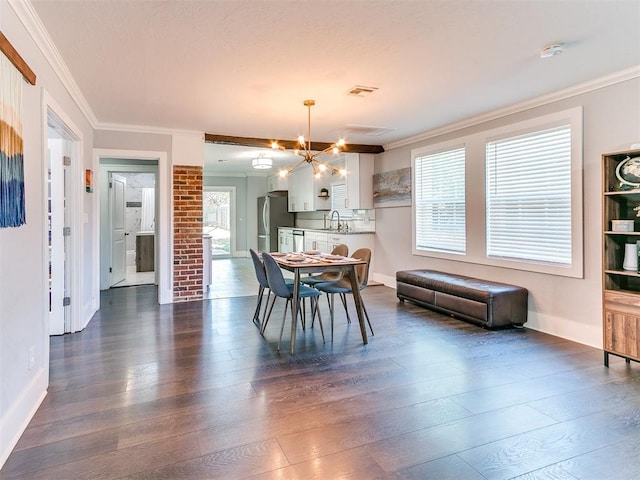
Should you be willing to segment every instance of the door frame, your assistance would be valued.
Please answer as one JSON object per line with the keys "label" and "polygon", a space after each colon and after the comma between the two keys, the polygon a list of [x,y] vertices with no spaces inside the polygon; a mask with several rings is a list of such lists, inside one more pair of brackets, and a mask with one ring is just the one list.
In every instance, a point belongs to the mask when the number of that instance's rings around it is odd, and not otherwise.
{"label": "door frame", "polygon": [[[93,149],[93,161],[94,171],[99,172],[99,182],[97,186],[97,194],[94,199],[100,205],[95,207],[99,217],[95,225],[96,231],[95,240],[95,251],[101,254],[95,256],[96,268],[96,279],[101,290],[107,289],[104,272],[101,266],[105,261],[104,253],[106,248],[103,230],[104,224],[109,220],[108,213],[105,209],[105,202],[100,201],[103,197],[103,193],[108,186],[107,181],[108,172],[156,172],[156,217],[155,232],[156,242],[155,277],[158,288],[158,302],[162,304],[173,303],[173,292],[172,283],[173,275],[171,254],[173,247],[172,224],[170,196],[171,186],[171,179],[167,152],[156,151],[107,149]],[[110,165],[101,165],[102,159],[118,161]]]}
{"label": "door frame", "polygon": [[[237,234],[236,229],[236,186],[211,186],[207,185],[203,187],[203,194],[206,192],[230,192],[230,210],[229,214],[230,234],[230,251],[229,255],[218,255],[212,258],[232,258],[237,256],[236,243]],[[203,216],[204,214],[204,207],[203,209]],[[203,227],[204,225],[204,218],[203,220]]]}
{"label": "door frame", "polygon": [[[83,290],[84,281],[83,277],[82,260],[84,258],[82,217],[80,213],[85,211],[82,205],[83,171],[83,157],[84,145],[82,132],[47,91],[43,87],[41,96],[42,128],[42,152],[41,156],[42,166],[42,232],[48,232],[48,170],[49,166],[48,145],[48,121],[50,116],[54,118],[71,142],[70,152],[71,164],[68,168],[69,180],[69,190],[65,195],[67,215],[67,224],[71,229],[66,249],[69,279],[68,290],[70,299],[68,327],[71,333],[82,330],[89,321],[95,310],[93,308],[97,290],[90,286],[90,293]],[[43,305],[49,305],[49,244],[48,235],[42,235],[42,259]],[[44,329],[47,332],[44,351],[49,356],[49,333],[50,329],[49,310],[47,307],[43,312],[45,317],[43,321]],[[90,297],[90,302],[84,302],[84,297]]]}

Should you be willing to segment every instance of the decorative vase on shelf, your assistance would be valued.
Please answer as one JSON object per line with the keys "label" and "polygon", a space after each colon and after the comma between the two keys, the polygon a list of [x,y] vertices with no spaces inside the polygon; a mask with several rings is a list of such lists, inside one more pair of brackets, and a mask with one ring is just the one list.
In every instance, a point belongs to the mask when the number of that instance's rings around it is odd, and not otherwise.
{"label": "decorative vase on shelf", "polygon": [[623,264],[623,269],[631,271],[638,271],[638,252],[636,243],[626,243],[625,246],[625,252]]}

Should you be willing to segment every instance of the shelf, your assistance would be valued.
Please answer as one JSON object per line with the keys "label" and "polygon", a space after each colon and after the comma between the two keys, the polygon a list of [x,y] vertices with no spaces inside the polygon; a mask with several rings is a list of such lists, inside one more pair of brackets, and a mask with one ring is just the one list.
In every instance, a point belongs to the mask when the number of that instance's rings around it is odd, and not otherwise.
{"label": "shelf", "polygon": [[636,195],[640,197],[640,189],[631,189],[631,190],[609,191],[604,193],[605,196],[623,196]]}
{"label": "shelf", "polygon": [[622,294],[626,295],[635,296],[634,297],[638,295],[638,292],[629,290],[621,289],[612,289],[608,288],[610,289],[604,289],[604,293],[607,294],[611,294],[615,295]]}
{"label": "shelf", "polygon": [[604,273],[608,274],[625,276],[636,277],[640,277],[640,275],[637,271],[627,270],[616,270],[608,269],[604,271],[606,272]]}
{"label": "shelf", "polygon": [[603,206],[603,301],[603,336],[604,364],[608,367],[610,354],[625,358],[627,362],[638,359],[638,352],[640,352],[640,273],[635,270],[622,270],[626,250],[625,243],[632,244],[640,241],[640,231],[612,231],[611,226],[613,221],[626,219],[638,221],[636,208],[640,205],[640,188],[630,185],[620,188],[620,179],[617,175],[620,164],[630,158],[640,157],[640,150],[602,154]]}

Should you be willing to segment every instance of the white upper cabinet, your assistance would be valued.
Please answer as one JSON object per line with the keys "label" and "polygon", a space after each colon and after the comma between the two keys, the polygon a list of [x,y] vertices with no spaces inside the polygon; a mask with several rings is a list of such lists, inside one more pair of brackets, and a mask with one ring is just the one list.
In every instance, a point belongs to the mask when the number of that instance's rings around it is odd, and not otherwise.
{"label": "white upper cabinet", "polygon": [[302,212],[329,209],[329,204],[326,198],[320,198],[320,189],[328,187],[329,181],[326,176],[322,176],[318,179],[314,179],[313,170],[309,165],[303,165],[293,170],[289,175],[289,186],[288,203],[290,212]]}
{"label": "white upper cabinet", "polygon": [[329,191],[331,183],[344,183],[346,187],[346,195],[344,199],[344,209],[353,210],[373,209],[373,180],[374,160],[372,154],[345,153],[330,163],[339,168],[346,168],[347,174],[345,178],[333,176],[328,171],[316,179],[313,175],[313,169],[307,165],[300,166],[290,173],[288,177],[289,212],[300,212],[322,210],[331,210],[331,198],[320,196],[321,189],[326,187]]}
{"label": "white upper cabinet", "polygon": [[373,190],[374,156],[371,154],[345,153],[345,166],[347,173],[345,180],[346,186],[345,208],[353,210],[364,210],[373,209]]}
{"label": "white upper cabinet", "polygon": [[288,176],[280,176],[279,174],[275,174],[267,177],[267,192],[286,191],[289,189],[289,181]]}

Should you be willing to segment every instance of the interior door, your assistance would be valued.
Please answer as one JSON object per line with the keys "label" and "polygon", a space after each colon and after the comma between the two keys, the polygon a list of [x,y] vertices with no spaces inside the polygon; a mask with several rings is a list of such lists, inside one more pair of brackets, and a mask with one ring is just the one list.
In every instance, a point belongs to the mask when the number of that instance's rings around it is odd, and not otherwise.
{"label": "interior door", "polygon": [[126,178],[122,176],[112,173],[109,184],[110,206],[111,242],[111,250],[110,287],[125,280],[126,274],[126,247],[125,216],[125,202]]}
{"label": "interior door", "polygon": [[49,278],[49,331],[50,335],[60,335],[65,333],[65,311],[64,300],[66,287],[65,282],[65,239],[64,234],[65,220],[64,175],[63,152],[63,144],[60,139],[54,137],[55,131],[50,128],[48,144],[49,165],[48,180],[48,198]]}

